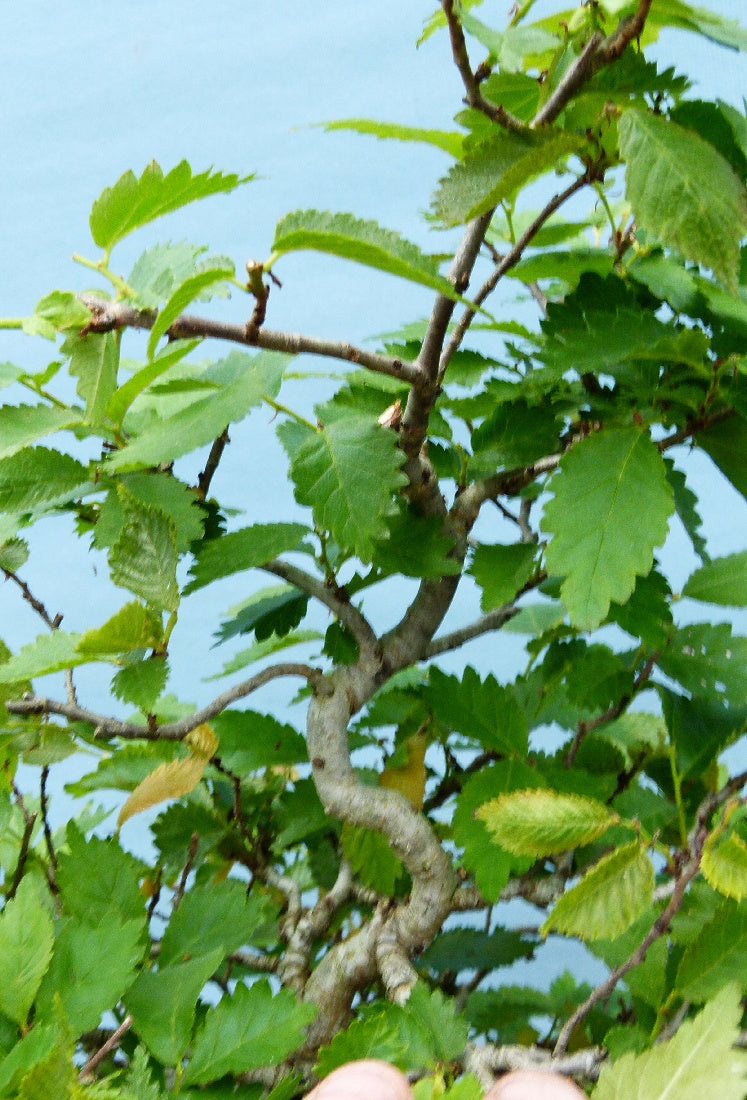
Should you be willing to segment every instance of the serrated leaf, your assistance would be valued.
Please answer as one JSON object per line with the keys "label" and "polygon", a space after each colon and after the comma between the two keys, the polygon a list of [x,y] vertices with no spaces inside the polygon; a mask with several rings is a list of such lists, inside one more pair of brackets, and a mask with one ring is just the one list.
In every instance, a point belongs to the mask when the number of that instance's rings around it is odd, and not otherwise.
{"label": "serrated leaf", "polygon": [[603,834],[619,818],[601,802],[580,796],[560,794],[549,790],[525,790],[501,795],[482,806],[476,812],[476,816],[485,823],[489,831],[501,846],[515,854],[539,857],[547,856],[589,843]]}
{"label": "serrated leaf", "polygon": [[560,461],[560,471],[550,480],[554,496],[546,506],[541,526],[553,535],[546,554],[548,572],[565,576],[560,593],[574,626],[588,631],[596,628],[606,616],[612,600],[623,604],[633,592],[636,576],[650,572],[654,548],[664,542],[674,503],[661,456],[646,432],[635,429],[613,429],[581,439]]}
{"label": "serrated leaf", "polygon": [[225,710],[213,720],[213,725],[219,740],[221,762],[232,771],[245,776],[260,769],[292,765],[306,760],[308,756],[305,739],[291,725],[281,722],[271,715],[249,710]]}
{"label": "serrated leaf", "polygon": [[29,548],[27,542],[20,538],[10,538],[0,544],[0,568],[10,573],[15,573],[25,564],[29,556]]}
{"label": "serrated leaf", "polygon": [[354,118],[331,121],[321,124],[327,132],[342,130],[371,135],[380,139],[393,139],[410,142],[419,142],[429,144],[441,149],[457,159],[461,155],[463,136],[459,131],[445,131],[421,128],[394,123],[387,123],[369,119]]}
{"label": "serrated leaf", "polygon": [[292,523],[254,524],[253,525],[201,544],[190,572],[192,578],[184,590],[184,594],[190,593],[221,577],[259,566],[287,551],[295,549],[309,532],[308,526]]}
{"label": "serrated leaf", "polygon": [[729,901],[720,905],[706,922],[702,924],[698,936],[687,946],[677,970],[675,989],[684,999],[699,1002],[707,1000],[726,986],[735,981],[743,988],[747,979],[747,909],[745,905]]}
{"label": "serrated leaf", "polygon": [[[747,422],[739,416],[734,416],[725,421],[714,425],[697,434],[696,442],[710,457],[715,464],[743,497],[747,498]],[[0,430],[2,427],[2,420],[0,420]]]}
{"label": "serrated leaf", "polygon": [[38,1020],[43,1021],[52,1019],[58,998],[73,1031],[78,1034],[98,1026],[103,1013],[113,1008],[136,977],[136,966],[143,954],[142,921],[121,922],[113,919],[96,923],[80,922],[72,919],[65,922],[56,939],[51,963],[40,988],[38,998]]}
{"label": "serrated leaf", "polygon": [[113,187],[105,189],[93,205],[90,216],[90,225],[93,241],[108,252],[114,244],[136,228],[194,201],[212,194],[229,192],[253,177],[240,178],[235,174],[226,175],[210,170],[194,176],[188,163],[184,160],[164,176],[158,163],[151,161],[138,180],[131,170],[124,174]]}
{"label": "serrated leaf", "polygon": [[477,740],[486,748],[509,754],[525,754],[528,746],[528,728],[526,716],[512,690],[501,685],[490,675],[482,682],[474,669],[467,666],[461,680],[446,675],[434,666],[429,673],[429,684],[423,695],[438,723]]}
{"label": "serrated leaf", "polygon": [[72,820],[66,830],[67,848],[58,853],[57,881],[65,911],[85,923],[97,923],[109,920],[114,913],[121,921],[138,920],[143,927],[146,919],[145,900],[139,889],[140,864],[134,857],[120,847],[116,840],[91,837],[88,842]]}
{"label": "serrated leaf", "polygon": [[322,640],[324,636],[320,632],[312,630],[299,630],[290,632],[282,636],[273,635],[262,641],[257,641],[245,649],[240,651],[232,658],[224,664],[220,672],[205,678],[206,682],[222,678],[244,668],[248,665],[274,653],[293,646],[309,642]]}
{"label": "serrated leaf", "polygon": [[547,127],[542,130],[519,133],[503,131],[492,135],[482,142],[474,142],[466,144],[464,159],[452,167],[447,177],[441,180],[433,205],[436,214],[445,225],[462,224],[492,209],[502,200],[510,197],[524,184],[555,167],[556,163],[569,154],[581,151],[585,143],[575,135]]}
{"label": "serrated leaf", "polygon": [[231,352],[223,362],[232,368],[243,367],[242,373],[218,392],[199,398],[170,416],[152,423],[122,449],[109,457],[106,464],[108,470],[123,470],[169,462],[217,438],[229,423],[242,419],[251,408],[261,404],[265,397],[274,398],[279,391],[282,375],[291,357],[272,352],[261,352],[254,356],[239,352]]}
{"label": "serrated leaf", "polygon": [[55,290],[41,299],[35,307],[34,315],[51,325],[58,332],[74,332],[84,327],[91,320],[91,314],[89,310],[78,298],[74,292]]}
{"label": "serrated leaf", "polygon": [[172,518],[158,508],[144,505],[121,485],[119,490],[125,515],[125,521],[121,531],[109,554],[110,577],[113,583],[126,588],[155,608],[175,611],[179,604],[179,593],[176,577],[178,556],[176,542],[176,526]]}
{"label": "serrated leaf", "polygon": [[25,1028],[29,1011],[50,962],[54,936],[52,919],[40,894],[40,889],[34,878],[30,874],[22,879],[14,897],[7,902],[0,916],[0,1011],[20,1027]]}
{"label": "serrated leaf", "polygon": [[697,508],[698,502],[697,496],[687,484],[685,474],[676,467],[671,459],[665,458],[665,465],[667,472],[667,478],[673,490],[676,513],[683,525],[697,555],[705,562],[709,560],[706,541],[701,532],[702,520]]}
{"label": "serrated leaf", "polygon": [[611,938],[623,933],[651,905],[654,883],[654,870],[650,859],[638,840],[620,847],[602,858],[583,876],[579,882],[561,896],[540,929],[544,936],[553,931],[587,940]]}
{"label": "serrated leaf", "polygon": [[127,411],[139,395],[156,381],[163,374],[183,358],[199,344],[201,340],[175,340],[169,342],[154,359],[116,389],[107,407],[106,413],[114,423],[119,425]]}
{"label": "serrated leaf", "polygon": [[161,619],[153,611],[136,601],[131,601],[125,605],[100,627],[88,630],[81,636],[77,647],[79,652],[89,655],[115,654],[128,652],[134,649],[157,646],[160,642],[163,634]]}
{"label": "serrated leaf", "polygon": [[246,885],[234,879],[228,881],[193,887],[185,895],[177,910],[173,912],[162,938],[159,962],[163,967],[219,948],[224,958],[249,941],[256,922],[256,907],[248,906]]}
{"label": "serrated leaf", "polygon": [[747,1053],[735,1048],[741,1017],[740,992],[735,984],[723,990],[693,1019],[684,1022],[672,1039],[659,1044],[639,1055],[628,1052],[613,1063],[603,1065],[593,1100],[701,1100],[706,1096],[718,1096],[719,1100],[743,1100],[747,1067]]}
{"label": "serrated leaf", "polygon": [[481,544],[476,547],[469,571],[482,589],[481,602],[481,611],[487,612],[514,600],[535,570],[536,545],[522,543],[513,545],[489,545]]}
{"label": "serrated leaf", "polygon": [[387,518],[396,512],[393,494],[405,485],[407,479],[400,469],[405,459],[404,453],[398,449],[396,434],[382,428],[375,419],[364,418],[327,407],[318,411],[327,416],[326,421],[317,431],[307,430],[301,436],[296,425],[282,424],[278,430],[279,437],[290,457],[295,499],[300,503],[311,507],[317,527],[330,531],[341,548],[354,553],[364,562],[371,561],[376,551],[376,542],[387,537]]}
{"label": "serrated leaf", "polygon": [[175,1066],[181,1062],[190,1041],[197,1000],[203,987],[222,961],[222,952],[219,948],[182,963],[162,968],[157,971],[143,971],[124,996],[125,1006],[134,1018],[135,1031],[157,1060],[167,1066]]}
{"label": "serrated leaf", "polygon": [[189,304],[202,294],[206,289],[216,283],[232,278],[234,274],[234,266],[213,268],[198,273],[188,278],[176,288],[160,311],[151,330],[147,346],[148,359],[152,360],[154,352],[159,340]]}
{"label": "serrated leaf", "polygon": [[239,982],[232,997],[224,996],[217,1006],[208,1010],[204,1023],[197,1032],[184,1079],[186,1084],[203,1084],[231,1073],[240,1073],[262,1066],[276,1065],[303,1042],[303,1028],[311,1022],[316,1013],[316,1006],[297,1002],[290,990],[284,989],[273,997],[269,982],[263,980],[248,988]]}
{"label": "serrated leaf", "polygon": [[111,689],[116,698],[136,706],[146,714],[150,713],[162,693],[168,678],[169,672],[168,664],[165,658],[160,656],[152,656],[147,659],[135,662],[119,670],[112,679]]}
{"label": "serrated leaf", "polygon": [[306,613],[309,597],[294,586],[283,584],[262,589],[240,605],[229,609],[232,618],[222,623],[216,635],[219,645],[234,636],[254,632],[257,640],[263,640],[274,634],[281,636],[286,634],[298,625]]}
{"label": "serrated leaf", "polygon": [[70,456],[61,452],[41,447],[25,447],[9,457],[0,460],[0,509],[10,512],[25,512],[44,506],[49,506],[67,499],[88,482],[89,476],[86,467]]}
{"label": "serrated leaf", "polygon": [[418,960],[418,965],[441,975],[445,971],[494,969],[509,966],[519,959],[531,958],[538,940],[517,930],[498,927],[489,933],[473,928],[455,928],[439,934]]}
{"label": "serrated leaf", "polygon": [[323,252],[360,263],[428,287],[453,299],[458,297],[452,284],[439,273],[439,259],[424,254],[418,247],[394,232],[383,228],[374,221],[364,221],[349,214],[324,212],[313,210],[299,210],[288,215],[277,224],[272,252],[280,254],[307,249]]}
{"label": "serrated leaf", "polygon": [[383,896],[394,896],[405,880],[405,871],[403,865],[394,852],[388,839],[379,832],[373,830],[344,823],[341,834],[341,842],[343,853],[353,872],[364,885],[374,890]]}
{"label": "serrated leaf", "polygon": [[[201,538],[206,513],[198,504],[198,498],[194,489],[167,471],[149,471],[124,475],[116,480],[100,507],[93,535],[94,545],[99,549],[112,547],[120,535],[126,519],[125,500],[132,496],[144,506],[153,506],[171,518],[176,526],[177,548],[180,553],[188,550],[194,540]],[[118,486],[123,486],[127,494],[122,493]]]}
{"label": "serrated leaf", "polygon": [[[191,792],[200,780],[210,758],[216,750],[218,741],[209,726],[203,725],[192,732],[192,751],[184,758],[161,764],[140,782],[121,808],[117,821],[117,830],[132,817],[164,801],[175,799]],[[204,743],[198,743],[194,738],[199,731],[205,732]]]}
{"label": "serrated leaf", "polygon": [[651,14],[651,22],[653,26],[670,26],[695,33],[717,43],[734,49],[747,50],[747,33],[736,20],[729,19],[713,11],[691,5],[681,0],[660,0]]}
{"label": "serrated leaf", "polygon": [[637,224],[665,245],[687,258],[710,268],[729,290],[736,293],[739,267],[739,243],[747,231],[747,198],[744,187],[728,163],[709,142],[657,114],[630,107],[622,113],[619,124],[620,150],[626,162],[626,194],[630,201]]}
{"label": "serrated leaf", "polygon": [[175,287],[196,273],[196,258],[206,250],[185,241],[175,243],[157,244],[142,253],[136,262],[127,281],[128,286],[137,292],[133,301],[140,309],[153,309],[171,296]]}
{"label": "serrated leaf", "polygon": [[50,673],[77,666],[92,659],[78,652],[77,648],[81,635],[56,630],[50,633],[38,635],[36,640],[23,646],[19,653],[0,666],[0,683],[17,683]]}
{"label": "serrated leaf", "polygon": [[0,406],[0,458],[4,458],[48,435],[83,424],[84,422],[79,410],[70,409],[47,405]]}
{"label": "serrated leaf", "polygon": [[722,894],[740,901],[747,897],[747,845],[738,834],[733,833],[726,838],[714,842],[710,836],[704,846],[701,867],[704,877],[713,888]]}
{"label": "serrated leaf", "polygon": [[436,578],[460,573],[462,567],[460,561],[448,556],[454,545],[453,540],[444,534],[443,521],[436,517],[424,517],[414,510],[406,509],[395,515],[388,523],[388,536],[377,546],[376,566],[386,574],[400,574],[404,576]]}
{"label": "serrated leaf", "polygon": [[745,606],[747,602],[747,550],[710,561],[690,576],[683,589],[682,595],[705,602],[728,606]]}
{"label": "serrated leaf", "polygon": [[62,352],[70,357],[69,371],[72,376],[77,377],[76,392],[85,402],[85,422],[97,428],[103,421],[110,401],[116,389],[119,360],[119,338],[113,332],[69,336],[60,348]]}
{"label": "serrated leaf", "polygon": [[705,697],[703,702],[717,705],[724,699],[736,708],[742,707],[747,699],[747,636],[732,635],[730,623],[694,623],[670,632],[669,644],[662,652],[659,665],[666,674],[683,685],[695,697]]}

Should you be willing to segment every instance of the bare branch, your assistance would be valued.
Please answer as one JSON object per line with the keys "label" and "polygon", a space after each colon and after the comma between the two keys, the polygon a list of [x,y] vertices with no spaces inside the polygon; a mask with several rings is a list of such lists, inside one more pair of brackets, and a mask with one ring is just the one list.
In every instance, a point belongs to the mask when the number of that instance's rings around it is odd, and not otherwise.
{"label": "bare branch", "polygon": [[59,613],[53,617],[49,615],[43,602],[36,598],[31,591],[27,583],[22,580],[16,573],[5,569],[1,569],[4,575],[6,580],[10,580],[20,588],[24,600],[26,600],[47,626],[51,630],[58,630],[64,616]]}
{"label": "bare branch", "polygon": [[632,700],[641,690],[645,686],[661,656],[658,652],[649,657],[641,671],[635,679],[630,691],[624,694],[618,701],[595,719],[587,721],[579,721],[575,734],[564,760],[564,768],[571,768],[581,744],[585,737],[594,730],[618,718],[624,711]]}
{"label": "bare branch", "polygon": [[205,500],[207,496],[212,479],[217,469],[225,448],[230,441],[227,426],[220,435],[213,442],[204,468],[198,478],[197,491],[201,499]]}
{"label": "bare branch", "polygon": [[118,1046],[121,1040],[133,1024],[133,1019],[132,1015],[127,1015],[123,1021],[102,1046],[86,1062],[78,1074],[78,1082],[83,1083],[91,1080],[93,1071],[108,1054]]}
{"label": "bare branch", "polygon": [[469,641],[486,633],[500,629],[519,612],[514,603],[510,603],[494,610],[472,623],[433,640],[426,650],[426,657],[433,657],[460,647]]}
{"label": "bare branch", "polygon": [[302,664],[287,663],[271,666],[216,697],[211,703],[187,717],[172,723],[144,725],[122,721],[95,713],[76,704],[64,703],[37,696],[7,702],[6,706],[9,712],[20,715],[47,714],[57,714],[73,721],[80,721],[95,727],[95,736],[103,738],[118,737],[129,740],[181,740],[199,725],[210,721],[234,702],[247,696],[274,679],[283,676],[301,676],[314,685],[324,678],[321,670]]}
{"label": "bare branch", "polygon": [[[327,340],[294,333],[279,332],[261,328],[257,331],[247,330],[247,325],[218,321],[184,314],[177,318],[168,331],[169,338],[211,338],[295,355],[305,353],[351,362],[361,367],[399,379],[410,384],[420,384],[423,379],[422,372],[414,365],[393,357],[368,352],[346,342]],[[158,313],[152,310],[139,311],[127,303],[106,301],[88,293],[77,296],[92,312],[92,318],[87,327],[88,332],[104,332],[119,328],[152,329]]]}
{"label": "bare branch", "polygon": [[496,1076],[512,1071],[526,1069],[544,1070],[591,1081],[597,1080],[602,1066],[608,1055],[604,1048],[589,1048],[559,1057],[537,1047],[468,1043],[462,1061],[465,1072],[474,1073],[483,1088],[488,1089],[494,1084]]}
{"label": "bare branch", "polygon": [[374,650],[379,646],[378,638],[363,614],[346,599],[339,589],[335,590],[323,582],[295,566],[279,559],[273,559],[260,567],[265,571],[282,578],[316,599],[329,608],[351,633],[362,648]]}
{"label": "bare branch", "polygon": [[195,831],[191,837],[186,860],[176,889],[172,901],[172,911],[176,911],[180,905],[185,892],[188,879],[193,867],[199,845],[199,834]]}

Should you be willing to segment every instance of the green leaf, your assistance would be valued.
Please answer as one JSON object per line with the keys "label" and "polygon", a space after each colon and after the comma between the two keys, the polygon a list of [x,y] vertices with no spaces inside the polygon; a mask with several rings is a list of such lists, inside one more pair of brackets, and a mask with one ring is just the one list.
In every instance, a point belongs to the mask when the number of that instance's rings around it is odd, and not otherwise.
{"label": "green leaf", "polygon": [[89,655],[96,655],[125,653],[135,649],[157,646],[161,641],[163,633],[160,617],[137,601],[131,601],[125,605],[100,627],[88,630],[81,636],[77,647],[79,652]]}
{"label": "green leaf", "polygon": [[[733,416],[725,421],[714,425],[697,434],[695,438],[698,446],[705,450],[715,464],[743,497],[747,497],[747,422],[739,416]],[[0,420],[0,430],[2,427],[2,420]]]}
{"label": "green leaf", "polygon": [[433,208],[438,218],[446,225],[462,224],[490,210],[504,199],[511,198],[518,189],[531,180],[555,167],[556,163],[572,153],[579,152],[584,148],[584,142],[575,135],[548,127],[541,130],[519,133],[503,131],[493,134],[483,141],[466,143],[464,159],[453,167],[441,182],[434,198]]}
{"label": "green leaf", "polygon": [[739,835],[733,833],[726,838],[715,843],[710,836],[704,847],[701,867],[704,877],[713,888],[722,894],[740,901],[747,897],[747,845]]}
{"label": "green leaf", "polygon": [[354,873],[364,885],[372,889],[382,896],[395,896],[406,879],[403,865],[393,851],[389,840],[379,832],[345,823],[342,828],[341,841],[344,855]]}
{"label": "green leaf", "polygon": [[277,224],[273,246],[273,253],[279,254],[308,249],[330,254],[368,266],[428,287],[452,299],[459,298],[452,284],[439,273],[439,260],[421,252],[419,248],[396,233],[381,227],[375,222],[358,219],[350,214],[300,210],[288,215]]}
{"label": "green leaf", "polygon": [[25,447],[8,458],[0,459],[0,509],[10,512],[23,512],[35,510],[42,506],[48,507],[67,500],[84,487],[89,479],[87,468],[70,456],[61,452],[41,447]]}
{"label": "green leaf", "polygon": [[653,549],[664,541],[673,504],[673,496],[659,452],[646,432],[635,429],[612,429],[584,438],[561,459],[560,468],[549,483],[555,495],[545,508],[542,527],[554,536],[547,549],[547,572],[566,576],[560,592],[574,625],[583,630],[594,630],[606,617],[612,600],[623,604],[632,594],[636,576],[648,574],[653,563]]}
{"label": "green leaf", "polygon": [[262,769],[296,764],[308,760],[305,738],[289,724],[282,723],[271,715],[249,710],[225,710],[213,720],[212,724],[219,741],[218,754],[223,765],[232,771],[243,776]]}
{"label": "green leaf", "polygon": [[514,854],[539,857],[546,856],[590,843],[604,833],[619,818],[601,802],[580,796],[560,794],[549,790],[525,790],[501,795],[476,810],[476,816],[486,824],[489,831],[500,844]]}
{"label": "green leaf", "polygon": [[153,971],[143,971],[124,996],[125,1006],[134,1018],[134,1027],[138,1035],[155,1057],[165,1066],[175,1066],[180,1063],[190,1042],[197,1000],[205,984],[214,973],[222,960],[222,951],[218,948],[182,963]]}
{"label": "green leaf", "polygon": [[436,517],[424,517],[415,510],[407,508],[396,514],[389,522],[388,537],[379,544],[376,554],[376,566],[386,574],[400,574],[404,576],[437,578],[443,576],[460,574],[462,566],[459,560],[448,556],[454,545],[453,540],[444,534],[443,521]]}
{"label": "green leaf", "polygon": [[472,446],[475,453],[468,463],[468,473],[471,478],[490,477],[498,470],[527,465],[546,454],[555,452],[557,445],[558,425],[554,411],[548,402],[539,406],[529,404],[525,399],[502,401],[472,433]]}
{"label": "green leaf", "polygon": [[747,198],[744,187],[727,162],[711,145],[696,134],[650,112],[631,107],[624,111],[619,122],[620,151],[626,162],[626,190],[637,224],[665,245],[686,257],[711,269],[729,290],[736,293],[739,267],[739,243],[747,231]]}
{"label": "green leaf", "polygon": [[285,584],[264,588],[239,605],[230,609],[231,619],[222,623],[216,635],[220,644],[237,635],[243,635],[253,631],[257,640],[263,640],[270,637],[273,633],[282,636],[295,628],[303,618],[306,613],[309,597],[294,586]]}
{"label": "green leaf", "polygon": [[747,32],[734,20],[726,18],[715,12],[688,4],[682,0],[659,0],[650,14],[651,26],[670,26],[695,33],[721,45],[741,50],[747,50]]}
{"label": "green leaf", "polygon": [[289,357],[273,352],[261,352],[253,357],[241,352],[232,352],[221,362],[232,369],[240,368],[242,373],[218,392],[198,399],[169,417],[158,419],[120,450],[109,457],[106,464],[107,470],[123,470],[169,462],[217,438],[229,423],[242,419],[250,409],[260,404],[266,397],[273,398],[277,395]]}
{"label": "green leaf", "polygon": [[116,698],[136,706],[146,714],[150,713],[163,691],[169,675],[168,663],[164,657],[151,656],[145,660],[137,661],[122,668],[112,678],[111,689]]}
{"label": "green leaf", "polygon": [[0,683],[16,683],[86,663],[91,658],[78,652],[77,647],[82,635],[70,634],[57,630],[50,633],[39,635],[36,640],[23,646],[19,653],[0,666]]}
{"label": "green leaf", "polygon": [[686,531],[696,553],[704,562],[708,560],[707,546],[706,541],[701,532],[702,520],[697,510],[698,498],[687,484],[684,473],[675,467],[672,460],[665,458],[665,464],[667,471],[667,478],[673,490],[676,512]]}
{"label": "green leaf", "polygon": [[732,636],[730,623],[694,623],[671,632],[668,646],[663,650],[658,665],[666,674],[680,683],[695,696],[706,696],[706,701],[717,704],[724,699],[735,708],[743,706],[747,697],[747,636]]}
{"label": "green leaf", "polygon": [[594,1094],[594,1100],[686,1100],[701,1100],[706,1096],[718,1096],[719,1100],[743,1100],[747,1067],[747,1053],[735,1047],[741,1019],[740,993],[735,984],[720,992],[694,1019],[685,1021],[671,1040],[658,1044],[641,1054],[626,1053],[613,1063],[604,1065]]}
{"label": "green leaf", "polygon": [[50,1021],[54,1018],[55,1005],[58,998],[73,1031],[77,1034],[98,1027],[102,1013],[112,1009],[135,979],[137,965],[143,954],[142,921],[121,922],[111,919],[97,924],[68,920],[62,926],[56,939],[51,963],[39,991],[39,1020]]}
{"label": "green leaf", "polygon": [[[202,537],[205,512],[198,504],[196,491],[167,471],[149,471],[124,475],[116,480],[100,508],[94,531],[94,544],[98,549],[111,548],[121,535],[126,519],[124,500],[133,497],[144,506],[153,506],[171,518],[176,525],[177,547],[180,553],[189,550],[193,541]],[[123,486],[127,492],[125,499],[118,486]]]}
{"label": "green leaf", "polygon": [[114,332],[100,334],[72,335],[62,344],[61,351],[70,357],[69,373],[78,378],[76,392],[85,402],[85,421],[96,428],[104,421],[110,401],[116,389],[119,360],[119,338]]}
{"label": "green leaf", "polygon": [[263,980],[248,988],[239,982],[232,997],[224,996],[217,1006],[208,1010],[204,1023],[197,1033],[185,1077],[186,1084],[203,1084],[231,1073],[241,1073],[258,1067],[275,1065],[303,1042],[303,1027],[309,1024],[316,1014],[316,1007],[308,1003],[298,1003],[289,989],[283,989],[273,997],[269,982]]}
{"label": "green leaf", "polygon": [[418,1024],[427,1037],[428,1055],[428,1062],[434,1062],[444,1065],[460,1058],[465,1048],[468,1036],[468,1028],[463,1016],[459,1014],[453,999],[447,997],[438,989],[430,990],[425,982],[419,981],[413,988],[404,1007],[404,1012]]}
{"label": "green leaf", "polygon": [[157,244],[143,252],[137,260],[127,281],[128,286],[137,291],[132,303],[142,309],[153,309],[170,298],[176,287],[197,272],[196,258],[206,250],[202,247],[198,247],[186,241],[175,243]]}
{"label": "green leaf", "polygon": [[521,543],[512,545],[489,545],[481,544],[476,547],[469,571],[475,578],[482,590],[481,609],[486,612],[512,602],[535,571],[535,559],[538,549],[532,544]]}
{"label": "green leaf", "polygon": [[54,329],[60,332],[76,332],[85,326],[91,319],[91,314],[89,310],[78,298],[74,292],[55,290],[40,300],[35,307],[34,315],[52,325]]}
{"label": "green leaf", "polygon": [[0,406],[0,458],[4,458],[44,437],[63,430],[84,424],[80,410],[70,409],[47,405]]}
{"label": "green leaf", "polygon": [[320,632],[311,630],[292,631],[281,637],[273,635],[262,641],[257,641],[245,649],[240,651],[232,658],[224,664],[220,672],[205,678],[208,682],[231,674],[244,668],[248,665],[274,653],[293,646],[309,642],[322,640],[323,636]]}
{"label": "green leaf", "polygon": [[623,933],[650,906],[653,897],[654,869],[644,847],[636,840],[611,852],[598,861],[573,887],[562,895],[541,927],[543,936],[553,931],[587,940],[610,938]]}
{"label": "green leaf", "polygon": [[253,177],[240,178],[233,174],[224,176],[221,172],[214,173],[210,170],[194,176],[188,163],[184,160],[164,176],[158,163],[151,161],[138,180],[130,170],[124,174],[113,187],[105,189],[93,205],[90,216],[90,225],[93,241],[108,252],[120,240],[133,230],[165,214],[212,194],[229,192]]}
{"label": "green leaf", "polygon": [[406,456],[398,447],[396,433],[383,429],[375,419],[364,418],[329,405],[317,410],[324,422],[316,432],[289,421],[279,426],[278,435],[291,460],[291,476],[295,484],[294,494],[297,501],[312,508],[316,526],[331,533],[341,548],[355,554],[364,562],[370,562],[375,554],[377,541],[387,538],[388,526],[386,520],[397,512],[393,494],[406,484],[407,478],[400,470]]}
{"label": "green leaf", "polygon": [[194,956],[201,955],[220,949],[223,958],[249,942],[253,928],[245,884],[231,879],[225,882],[194,887],[186,893],[177,910],[173,912],[162,938],[158,965],[165,967]]}
{"label": "green leaf", "polygon": [[528,728],[526,716],[512,690],[501,685],[490,675],[482,682],[474,669],[467,666],[461,681],[434,667],[429,671],[429,684],[423,695],[439,724],[475,739],[486,748],[504,753],[525,755],[528,745]]}
{"label": "green leaf", "polygon": [[711,919],[702,925],[698,936],[687,947],[677,970],[675,989],[686,1000],[697,1002],[706,1001],[732,982],[738,982],[742,988],[747,982],[747,906],[728,901],[717,908]]}
{"label": "green leaf", "polygon": [[710,561],[690,576],[683,589],[682,595],[705,602],[728,606],[745,606],[747,602],[747,550]]}
{"label": "green leaf", "polygon": [[179,592],[176,577],[178,555],[176,543],[176,526],[172,518],[158,508],[144,505],[121,485],[120,492],[125,515],[125,523],[109,554],[110,575],[113,583],[126,588],[155,608],[174,612],[179,604]]}
{"label": "green leaf", "polygon": [[137,397],[163,374],[198,346],[200,340],[175,340],[170,342],[145,366],[139,370],[116,390],[107,407],[107,415],[115,424],[120,425],[125,414]]}
{"label": "green leaf", "polygon": [[228,267],[212,268],[191,276],[178,286],[160,311],[149,336],[147,347],[148,358],[151,362],[159,340],[189,304],[215,283],[227,280],[234,276],[234,266]]}
{"label": "green leaf", "polygon": [[28,1014],[50,961],[54,937],[52,920],[34,877],[28,875],[21,880],[14,897],[7,902],[0,916],[0,1011],[22,1028],[26,1025]]}
{"label": "green leaf", "polygon": [[394,139],[403,141],[427,143],[441,149],[456,158],[460,156],[464,139],[460,132],[426,129],[393,123],[387,123],[369,119],[354,118],[330,121],[322,124],[326,131],[346,130],[374,136],[380,139]]}
{"label": "green leaf", "polygon": [[308,527],[292,523],[253,524],[252,525],[210,541],[203,542],[197,550],[196,559],[191,568],[191,580],[184,590],[184,594],[190,593],[221,577],[259,566],[287,551],[295,549],[309,532]]}
{"label": "green leaf", "polygon": [[489,933],[474,928],[454,928],[439,934],[418,960],[418,965],[438,974],[459,969],[490,970],[509,966],[519,959],[532,958],[537,940],[519,931],[500,927]]}
{"label": "green leaf", "polygon": [[140,863],[120,847],[116,840],[92,837],[87,841],[72,820],[66,830],[67,850],[59,851],[57,880],[65,910],[82,923],[96,924],[110,921],[113,916],[123,922],[138,921],[143,928],[146,918],[145,900],[139,889],[138,880],[141,874]]}

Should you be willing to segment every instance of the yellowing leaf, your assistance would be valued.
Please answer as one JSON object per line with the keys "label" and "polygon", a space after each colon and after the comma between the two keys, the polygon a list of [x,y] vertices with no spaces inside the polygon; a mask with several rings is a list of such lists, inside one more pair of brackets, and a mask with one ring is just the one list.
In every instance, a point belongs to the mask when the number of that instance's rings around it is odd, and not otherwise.
{"label": "yellowing leaf", "polygon": [[185,741],[196,755],[210,759],[216,752],[218,745],[218,739],[214,731],[210,725],[206,723],[202,723],[185,736]]}
{"label": "yellowing leaf", "polygon": [[545,856],[591,842],[618,820],[617,815],[611,813],[603,803],[579,796],[559,794],[548,790],[522,790],[501,795],[478,808],[475,816],[484,821],[488,829],[501,846],[516,855]]}
{"label": "yellowing leaf", "polygon": [[426,779],[425,756],[427,741],[425,733],[418,732],[406,739],[407,763],[401,766],[386,766],[380,777],[380,784],[385,788],[398,791],[406,797],[418,809],[422,809],[423,805]]}
{"label": "yellowing leaf", "polygon": [[121,808],[117,823],[117,830],[130,818],[164,801],[180,797],[191,792],[200,780],[211,755],[217,746],[217,739],[209,726],[201,725],[188,736],[194,738],[193,751],[185,758],[160,765],[136,787]]}
{"label": "yellowing leaf", "polygon": [[711,837],[704,846],[701,867],[704,876],[710,885],[720,893],[740,901],[747,896],[747,845],[737,834],[733,834],[716,844]]}

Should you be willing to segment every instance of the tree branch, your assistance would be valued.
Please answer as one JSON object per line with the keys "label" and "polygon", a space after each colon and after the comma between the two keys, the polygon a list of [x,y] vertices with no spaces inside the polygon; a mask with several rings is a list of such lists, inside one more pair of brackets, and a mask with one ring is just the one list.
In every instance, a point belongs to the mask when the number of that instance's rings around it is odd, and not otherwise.
{"label": "tree branch", "polygon": [[[167,334],[171,339],[188,338],[210,338],[292,354],[306,353],[350,362],[375,372],[385,374],[411,384],[420,384],[423,380],[423,374],[415,365],[396,358],[366,351],[348,343],[317,338],[295,333],[278,332],[263,328],[247,331],[247,325],[219,321],[183,314],[174,321]],[[158,315],[154,310],[139,311],[128,303],[103,300],[90,293],[84,293],[77,296],[92,313],[92,319],[86,327],[87,332],[105,332],[120,328],[151,329]]]}
{"label": "tree branch", "polygon": [[474,622],[433,640],[426,650],[426,656],[430,658],[461,647],[465,643],[486,633],[500,629],[512,618],[518,613],[519,609],[512,602],[490,612]]}
{"label": "tree branch", "polygon": [[539,1048],[520,1045],[501,1045],[468,1043],[462,1061],[465,1073],[474,1073],[483,1088],[487,1090],[495,1083],[496,1076],[512,1071],[525,1069],[546,1070],[572,1077],[578,1077],[590,1081],[597,1081],[602,1065],[608,1056],[605,1048],[589,1048],[559,1057]]}
{"label": "tree branch", "polygon": [[213,701],[186,718],[159,726],[154,722],[146,726],[131,722],[122,721],[95,713],[72,703],[63,703],[42,697],[32,696],[5,703],[8,711],[18,715],[57,714],[71,721],[80,721],[95,727],[94,736],[102,738],[118,737],[128,740],[180,740],[202,723],[208,722],[222,712],[232,703],[247,696],[274,679],[283,676],[301,676],[314,685],[323,678],[322,671],[303,664],[286,663],[271,666],[216,697]]}

